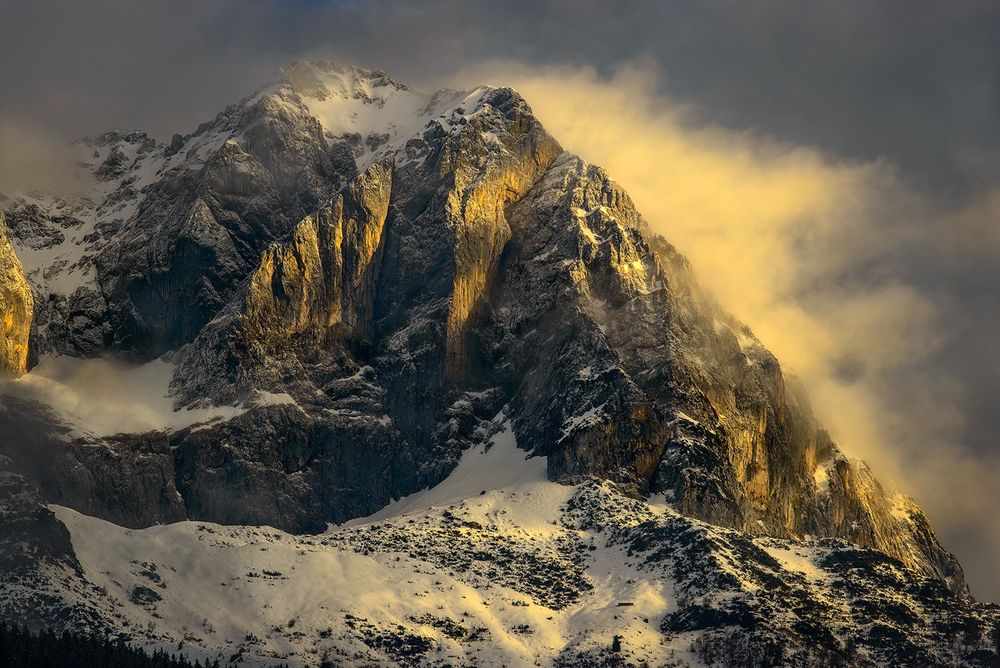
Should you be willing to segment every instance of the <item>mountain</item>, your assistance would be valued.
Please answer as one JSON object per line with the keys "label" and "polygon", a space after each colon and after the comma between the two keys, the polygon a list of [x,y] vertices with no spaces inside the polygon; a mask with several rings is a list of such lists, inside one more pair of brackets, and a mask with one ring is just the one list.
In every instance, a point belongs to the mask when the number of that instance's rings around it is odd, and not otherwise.
{"label": "mountain", "polygon": [[915,502],[883,488],[865,464],[846,458],[813,416],[807,396],[749,330],[702,291],[685,258],[643,220],[626,192],[601,169],[564,150],[511,88],[416,92],[381,72],[319,61],[294,63],[275,82],[166,145],[139,133],[111,133],[73,144],[86,187],[76,194],[8,193],[0,200],[10,232],[0,242],[4,374],[16,377],[0,389],[0,589],[0,616],[43,628],[126,636],[134,643],[236,662],[353,665],[991,665],[998,661],[998,609],[972,600],[956,558],[943,549]]}

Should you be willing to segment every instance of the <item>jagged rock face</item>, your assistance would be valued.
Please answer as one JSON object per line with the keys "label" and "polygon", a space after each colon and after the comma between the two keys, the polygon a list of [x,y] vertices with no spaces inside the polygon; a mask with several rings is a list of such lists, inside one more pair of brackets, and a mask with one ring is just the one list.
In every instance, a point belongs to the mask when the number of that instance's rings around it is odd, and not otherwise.
{"label": "jagged rock face", "polygon": [[5,435],[0,441],[0,457],[5,455],[8,469],[16,472],[38,488],[48,502],[67,506],[127,527],[139,528],[156,524],[183,520],[186,516],[184,503],[175,486],[174,459],[166,433],[123,434],[101,438],[77,434],[64,425],[47,407],[34,401],[5,395],[0,403],[0,430]]}
{"label": "jagged rock face", "polygon": [[[619,307],[637,297],[646,285],[650,263],[655,263],[634,225],[640,222],[637,213],[619,222],[599,210],[601,205],[623,195],[619,190],[604,191],[607,182],[589,184],[580,177],[590,168],[577,158],[565,153],[531,192],[511,210],[514,239],[504,259],[476,344],[485,356],[481,365],[500,369],[502,383],[511,389],[516,424],[527,433],[538,452],[549,455],[550,475],[574,477],[596,475],[630,483],[637,493],[646,493],[669,434],[669,426],[620,363],[603,315],[594,309]],[[607,242],[599,249],[595,233]],[[592,220],[581,218],[589,210]]]}
{"label": "jagged rock face", "polygon": [[60,564],[79,570],[79,565],[73,552],[68,531],[45,506],[42,496],[26,479],[10,470],[11,462],[0,455],[0,569],[5,575],[11,572],[21,574],[36,570],[41,563]]}
{"label": "jagged rock face", "polygon": [[[524,101],[510,90],[494,92],[488,99],[490,105],[500,115],[504,140],[500,140],[493,115],[477,114],[467,128],[444,146],[439,172],[450,173],[451,183],[443,203],[444,224],[454,229],[454,270],[446,330],[446,374],[454,378],[460,377],[467,371],[468,357],[466,348],[467,328],[473,309],[477,305],[494,273],[500,254],[512,234],[504,213],[508,207],[523,196],[561,151],[558,145],[538,126]],[[499,156],[490,144],[495,136],[501,147]]]}
{"label": "jagged rock face", "polygon": [[271,245],[229,309],[205,328],[192,350],[187,353],[176,378],[186,400],[192,404],[202,400],[227,401],[244,398],[255,389],[273,388],[292,378],[268,377],[270,371],[286,369],[299,353],[313,359],[330,354],[327,348],[337,347],[346,334],[370,329],[374,278],[377,274],[383,229],[387,215],[391,185],[391,166],[374,165],[319,211],[300,222],[285,241]]}
{"label": "jagged rock face", "polygon": [[177,462],[177,483],[190,518],[211,518],[225,522],[269,525],[296,532],[322,532],[330,522],[340,522],[370,513],[372,509],[382,507],[403,489],[418,489],[415,463],[405,441],[385,423],[375,420],[337,415],[311,417],[294,405],[262,407],[217,427],[178,434],[174,439]]}
{"label": "jagged rock face", "polygon": [[5,593],[0,599],[0,618],[36,630],[82,620],[68,611],[68,601],[63,591],[54,591],[71,582],[78,583],[83,580],[82,568],[74,552],[70,534],[66,527],[45,504],[46,500],[35,486],[24,477],[14,472],[10,460],[0,454],[0,588]]}
{"label": "jagged rock face", "polygon": [[[477,308],[481,308],[507,238],[511,235],[505,206],[523,196],[562,150],[533,116],[525,101],[508,88],[484,92],[477,105],[450,127],[433,126],[422,136],[427,156],[398,170],[395,213],[390,219],[375,304],[374,366],[379,369],[393,420],[401,431],[414,434],[430,448],[454,448],[457,443],[447,434],[455,402],[462,402],[465,390],[480,393],[496,386],[492,374],[478,374],[470,365],[468,349],[470,325]],[[486,401],[497,412],[503,404],[495,397]]]}
{"label": "jagged rock face", "polygon": [[355,165],[349,154],[329,145],[320,127],[293,93],[270,92],[224,113],[173,150],[183,152],[185,144],[196,142],[200,135],[229,137],[201,163],[194,153],[150,188],[128,228],[96,257],[96,264],[102,291],[107,297],[115,330],[116,347],[133,350],[145,357],[153,357],[192,340],[230,299],[236,286],[256,265],[264,248],[273,240],[286,234],[305,214],[317,207],[355,173]]}
{"label": "jagged rock face", "polygon": [[27,372],[29,359],[29,340],[31,336],[33,312],[33,296],[29,285],[24,275],[22,266],[15,253],[5,219],[0,211],[0,378],[17,377]]}
{"label": "jagged rock face", "polygon": [[[522,196],[561,150],[536,121],[524,101],[507,89],[484,92],[473,107],[429,128],[422,136],[422,157],[375,162],[320,211],[304,219],[285,240],[269,247],[238,297],[183,353],[173,384],[182,403],[254,401],[257,392],[286,393],[299,407],[286,415],[305,435],[310,453],[301,472],[277,469],[278,487],[292,486],[309,512],[301,514],[286,509],[261,520],[281,527],[313,527],[372,511],[391,499],[442,479],[476,430],[502,407],[499,393],[479,392],[469,398],[455,386],[466,382],[469,373],[466,352],[470,314],[483,297],[511,231],[505,217],[506,206]],[[211,482],[214,498],[241,496],[244,487],[239,475],[222,475]],[[272,455],[250,451],[228,463],[234,470],[255,464],[275,468]],[[246,520],[245,504],[216,516],[213,504],[196,504],[205,519]],[[210,439],[198,436],[189,447],[209,447]],[[360,447],[362,442],[378,445],[379,457]]]}
{"label": "jagged rock face", "polygon": [[378,274],[382,235],[388,212],[392,182],[392,165],[376,164],[355,180],[325,208],[303,220],[292,232],[288,242],[274,245],[266,252],[251,277],[245,307],[246,328],[263,348],[265,354],[278,352],[265,340],[280,341],[305,334],[316,335],[313,345],[321,345],[326,332],[338,325],[363,337],[371,328],[374,277]]}
{"label": "jagged rock face", "polygon": [[[375,163],[323,209],[302,221],[285,241],[268,248],[233,311],[208,328],[201,339],[212,338],[219,329],[239,331],[225,336],[241,340],[232,348],[259,353],[243,365],[244,370],[262,362],[263,356],[279,354],[289,340],[308,334],[310,348],[334,329],[340,333],[336,340],[366,339],[369,347],[397,335],[408,326],[426,326],[417,318],[434,309],[433,319],[445,328],[445,341],[428,341],[428,345],[442,344],[446,367],[459,369],[465,343],[464,329],[474,304],[481,296],[510,232],[503,215],[506,204],[523,194],[560,149],[537,124],[523,100],[504,90],[488,93],[468,122],[463,117],[460,131],[449,133],[438,123],[422,137],[424,159],[394,168],[392,163]],[[176,374],[182,401],[216,396],[214,392],[190,391],[184,385],[197,371],[193,366]],[[194,348],[208,350],[197,366],[214,353],[217,345],[198,342]]]}
{"label": "jagged rock face", "polygon": [[84,193],[49,198],[23,193],[6,206],[14,222],[15,246],[28,260],[27,273],[37,293],[40,351],[93,357],[111,351],[147,360],[190,341],[234,295],[236,287],[259,262],[261,251],[336,193],[358,171],[349,144],[327,135],[293,90],[275,85],[227,109],[215,119],[164,147],[142,133],[110,133],[73,145],[83,170]]}

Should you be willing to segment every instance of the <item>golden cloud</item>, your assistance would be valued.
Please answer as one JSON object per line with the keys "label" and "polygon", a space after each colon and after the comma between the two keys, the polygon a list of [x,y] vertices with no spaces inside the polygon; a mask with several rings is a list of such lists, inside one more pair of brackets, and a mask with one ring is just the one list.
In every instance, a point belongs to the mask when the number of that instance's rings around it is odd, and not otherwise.
{"label": "golden cloud", "polygon": [[[992,489],[985,472],[997,469],[963,448],[956,437],[965,419],[959,404],[964,389],[958,378],[935,378],[933,387],[894,387],[893,380],[933,354],[955,328],[941,299],[909,283],[897,266],[918,249],[935,248],[954,257],[984,252],[953,236],[944,244],[927,244],[943,223],[965,231],[996,225],[1000,190],[957,212],[937,212],[925,196],[906,185],[888,161],[851,161],[748,132],[703,123],[694,109],[665,98],[654,72],[640,64],[604,77],[592,69],[541,68],[499,61],[461,73],[454,83],[483,82],[513,86],[527,99],[545,126],[567,149],[604,168],[625,187],[650,225],[690,258],[698,277],[729,311],[748,324],[788,370],[800,378],[811,394],[815,412],[847,454],[868,460],[885,481],[914,493],[944,528],[945,539],[979,527],[993,555],[1000,554],[1000,526],[984,509],[1000,504],[1000,493],[991,490],[993,501],[958,493],[941,478],[967,480],[971,489]],[[981,564],[973,555],[965,561],[984,578],[992,573],[991,558]]]}

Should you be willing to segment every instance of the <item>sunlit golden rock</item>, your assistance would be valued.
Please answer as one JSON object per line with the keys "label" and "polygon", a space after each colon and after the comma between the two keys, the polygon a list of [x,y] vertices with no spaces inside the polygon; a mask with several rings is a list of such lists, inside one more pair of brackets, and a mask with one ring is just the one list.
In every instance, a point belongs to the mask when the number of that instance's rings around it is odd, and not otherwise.
{"label": "sunlit golden rock", "polygon": [[362,334],[370,327],[374,286],[392,184],[392,163],[375,163],[321,210],[307,217],[295,227],[288,240],[276,243],[266,250],[251,278],[245,301],[244,325],[250,341],[265,348],[280,346],[282,340],[292,336],[304,335],[319,343],[335,328]]}
{"label": "sunlit golden rock", "polygon": [[[468,367],[466,332],[469,318],[478,300],[483,296],[503,248],[510,239],[511,232],[506,217],[506,209],[521,198],[562,151],[557,143],[534,123],[523,123],[517,118],[502,136],[490,131],[488,117],[474,117],[467,127],[447,145],[441,165],[441,174],[452,182],[445,204],[445,218],[454,231],[454,279],[447,325],[445,374],[452,378],[460,376]],[[493,101],[499,106],[507,100]],[[512,97],[510,102],[517,103],[520,99]]]}
{"label": "sunlit golden rock", "polygon": [[0,378],[19,377],[28,371],[29,341],[33,315],[33,296],[29,285],[24,275],[22,266],[14,251],[10,235],[2,212],[0,212]]}
{"label": "sunlit golden rock", "polygon": [[526,197],[511,208],[512,242],[497,299],[491,306],[501,329],[502,353],[522,381],[510,407],[518,433],[531,433],[549,460],[550,476],[570,481],[589,476],[608,477],[637,494],[663,493],[682,513],[745,532],[789,538],[832,537],[875,548],[944,583],[957,594],[967,592],[960,566],[939,544],[924,514],[909,500],[886,491],[863,463],[847,460],[815,418],[805,392],[745,326],[721,309],[699,286],[686,260],[645,225],[626,193],[600,169],[564,153]]}

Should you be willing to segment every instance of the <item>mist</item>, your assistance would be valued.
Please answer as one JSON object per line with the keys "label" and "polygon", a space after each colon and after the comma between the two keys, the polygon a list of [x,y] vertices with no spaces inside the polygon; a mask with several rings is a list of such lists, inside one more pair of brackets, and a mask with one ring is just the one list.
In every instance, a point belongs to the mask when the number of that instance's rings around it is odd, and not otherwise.
{"label": "mist", "polygon": [[177,429],[217,419],[229,419],[243,412],[244,408],[231,406],[201,409],[175,410],[173,399],[169,395],[169,385],[175,367],[161,358],[139,366],[111,357],[89,359],[80,359],[63,356],[45,357],[31,373],[15,380],[0,380],[0,395],[9,395],[40,402],[50,408],[79,435],[105,436],[125,432],[142,433],[170,428]]}
{"label": "mist", "polygon": [[66,144],[45,128],[0,117],[0,193],[27,192],[37,189],[44,192],[76,192],[83,184]]}

